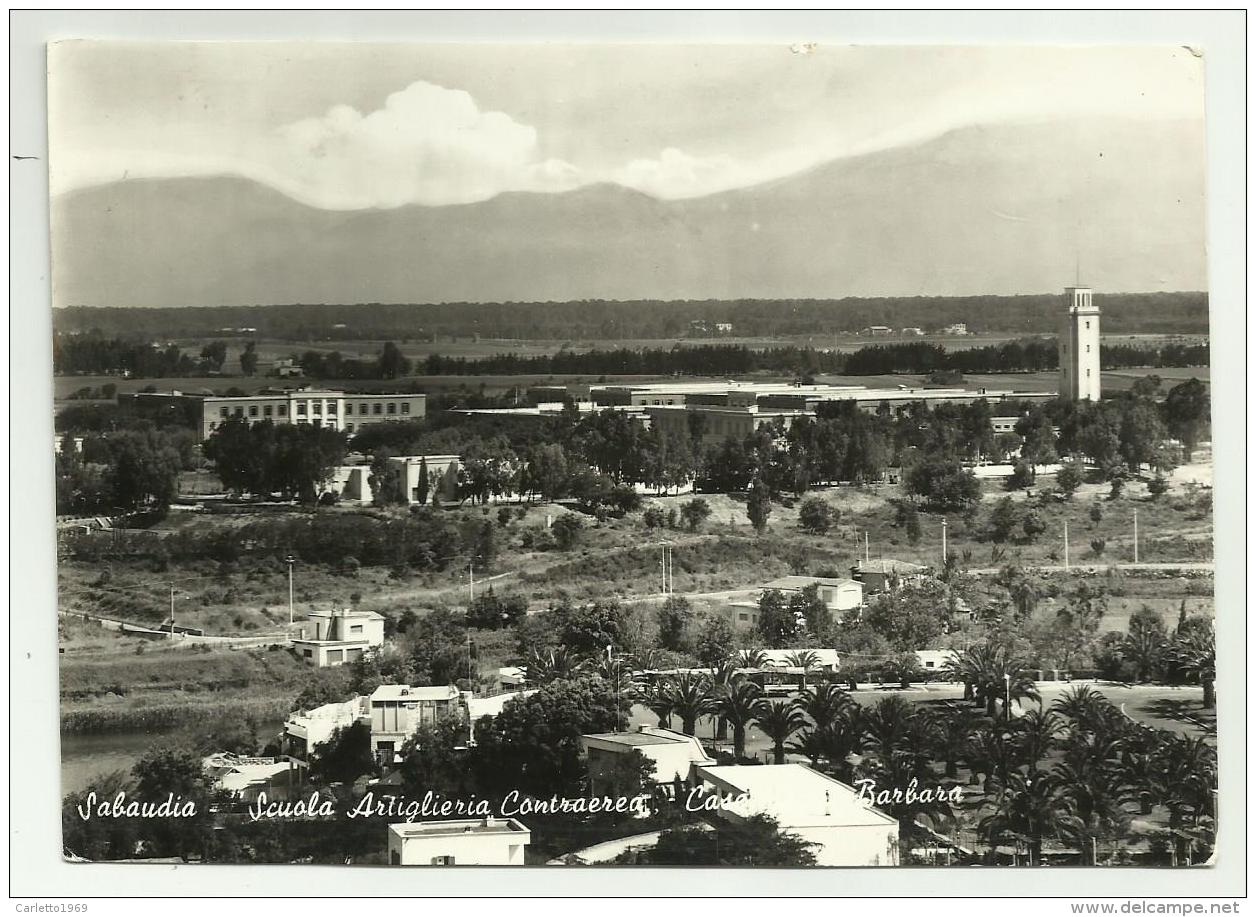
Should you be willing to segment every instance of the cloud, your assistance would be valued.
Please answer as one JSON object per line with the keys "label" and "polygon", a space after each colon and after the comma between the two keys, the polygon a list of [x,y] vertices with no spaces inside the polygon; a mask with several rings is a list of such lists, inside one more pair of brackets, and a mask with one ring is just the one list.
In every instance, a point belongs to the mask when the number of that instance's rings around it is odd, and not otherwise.
{"label": "cloud", "polygon": [[476,202],[510,190],[563,190],[581,183],[580,171],[567,162],[540,158],[537,131],[501,112],[482,111],[469,93],[418,81],[389,96],[381,109],[364,114],[346,105],[333,106],[324,115],[284,125],[275,133],[270,170],[283,175],[284,190],[318,206],[340,209],[399,206],[413,203],[438,205]]}

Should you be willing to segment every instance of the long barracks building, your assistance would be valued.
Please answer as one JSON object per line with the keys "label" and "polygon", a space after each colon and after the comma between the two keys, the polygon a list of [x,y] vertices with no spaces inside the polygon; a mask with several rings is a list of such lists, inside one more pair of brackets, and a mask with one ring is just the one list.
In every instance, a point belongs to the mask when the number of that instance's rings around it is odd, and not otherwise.
{"label": "long barracks building", "polygon": [[352,434],[371,424],[422,419],[426,412],[426,396],[422,394],[361,394],[332,390],[302,388],[282,390],[264,390],[249,396],[222,396],[179,392],[118,394],[119,405],[122,410],[150,417],[172,417],[197,429],[201,439],[207,438],[218,425],[234,417],[256,422],[268,420],[276,424],[294,423],[320,425]]}

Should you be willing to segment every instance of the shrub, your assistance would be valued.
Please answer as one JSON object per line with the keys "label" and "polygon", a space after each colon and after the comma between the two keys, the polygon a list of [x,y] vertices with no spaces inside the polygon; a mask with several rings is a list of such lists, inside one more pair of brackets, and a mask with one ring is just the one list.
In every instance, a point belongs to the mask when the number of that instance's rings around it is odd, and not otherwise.
{"label": "shrub", "polygon": [[1095,557],[1101,557],[1104,553],[1106,549],[1106,540],[1103,538],[1093,538],[1090,543],[1092,552]]}
{"label": "shrub", "polygon": [[562,516],[553,523],[550,530],[557,547],[564,551],[571,550],[575,545],[584,526],[583,521],[577,516],[569,514]]}
{"label": "shrub", "polygon": [[803,501],[799,511],[799,523],[804,530],[812,534],[821,535],[826,534],[834,523],[836,513],[825,500],[819,497],[810,497]]}
{"label": "shrub", "polygon": [[646,508],[642,515],[642,520],[648,529],[661,528],[666,524],[666,514],[662,508],[654,505]]}

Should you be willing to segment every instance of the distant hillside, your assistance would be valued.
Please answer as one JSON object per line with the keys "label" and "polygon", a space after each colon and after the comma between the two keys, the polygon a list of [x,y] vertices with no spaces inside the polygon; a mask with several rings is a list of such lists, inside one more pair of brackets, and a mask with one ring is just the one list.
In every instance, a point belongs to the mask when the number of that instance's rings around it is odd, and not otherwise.
{"label": "distant hillside", "polygon": [[[974,332],[1024,334],[1057,333],[1062,294],[1011,297],[952,297],[821,300],[569,302],[559,303],[499,303],[304,305],[198,308],[66,308],[54,312],[55,329],[62,332],[98,330],[108,335],[137,335],[155,339],[214,336],[223,329],[254,328],[259,336],[289,340],[418,339],[479,334],[485,337],[532,340],[600,340],[673,339],[688,336],[691,322],[730,322],[736,336],[826,335],[859,330],[873,324],[931,329],[962,321]],[[1208,333],[1208,296],[1203,293],[1097,294],[1105,333]]]}
{"label": "distant hillside", "polygon": [[691,200],[663,201],[616,186],[601,185],[561,194],[512,193],[470,205],[343,212],[316,210],[242,178],[209,178],[129,181],[72,193],[53,204],[54,304],[61,305],[171,307],[289,303],[389,303],[632,300],[842,299],[847,297],[1043,293],[1060,289],[1078,270],[1098,291],[1112,292],[1206,289],[1203,136],[1199,123],[1109,122],[967,128],[919,145],[833,162],[776,182]]}

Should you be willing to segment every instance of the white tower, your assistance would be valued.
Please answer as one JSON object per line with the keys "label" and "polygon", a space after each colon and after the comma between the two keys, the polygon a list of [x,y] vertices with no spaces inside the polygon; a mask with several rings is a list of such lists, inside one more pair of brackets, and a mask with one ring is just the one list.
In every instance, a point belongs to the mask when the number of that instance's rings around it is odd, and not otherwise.
{"label": "white tower", "polygon": [[1059,342],[1060,396],[1070,400],[1100,400],[1100,312],[1093,302],[1093,292],[1089,287],[1066,287],[1065,294],[1066,307]]}

